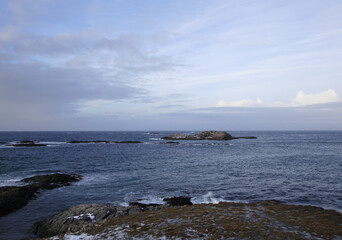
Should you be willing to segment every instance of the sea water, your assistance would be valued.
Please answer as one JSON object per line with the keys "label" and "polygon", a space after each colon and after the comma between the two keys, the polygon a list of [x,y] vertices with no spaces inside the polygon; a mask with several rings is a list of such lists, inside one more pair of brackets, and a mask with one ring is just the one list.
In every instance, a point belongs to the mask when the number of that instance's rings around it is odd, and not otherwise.
{"label": "sea water", "polygon": [[[44,219],[77,204],[88,203],[107,203],[124,206],[133,200],[145,203],[163,203],[163,197],[182,196],[191,196],[194,203],[217,203],[221,201],[247,202],[272,199],[291,204],[307,204],[342,211],[342,131],[294,132],[258,131],[238,132],[229,132],[234,136],[256,136],[258,139],[239,139],[228,141],[179,141],[179,144],[168,144],[160,138],[175,132],[0,132],[0,186],[20,185],[19,180],[23,178],[41,174],[60,173],[76,173],[85,176],[82,180],[69,186],[56,189],[43,191],[36,200],[32,200],[22,209],[0,218],[0,239],[19,239],[32,236],[32,226],[34,222]],[[78,140],[141,141],[141,144],[109,143],[89,143],[71,144],[67,142]],[[22,140],[31,140],[46,144],[46,147],[12,147],[8,145]],[[184,132],[190,134],[195,132]]]}

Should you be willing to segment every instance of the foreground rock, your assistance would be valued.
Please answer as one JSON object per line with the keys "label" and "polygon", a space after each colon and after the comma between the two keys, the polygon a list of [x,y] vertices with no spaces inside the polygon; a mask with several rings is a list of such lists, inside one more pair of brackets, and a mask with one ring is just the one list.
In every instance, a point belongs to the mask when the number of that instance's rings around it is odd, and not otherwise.
{"label": "foreground rock", "polygon": [[54,216],[50,219],[41,222],[35,223],[34,228],[34,233],[41,237],[48,237],[61,234],[68,232],[76,232],[86,228],[97,223],[97,224],[102,223],[108,218],[115,217],[119,210],[114,206],[110,205],[90,204],[88,205],[80,205],[72,207],[66,211],[65,211]]}
{"label": "foreground rock", "polygon": [[163,137],[162,138],[162,139],[167,140],[229,140],[242,138],[249,139],[253,139],[257,138],[252,136],[240,137],[234,137],[232,136],[228,133],[224,131],[204,131],[193,135],[179,134],[175,134]]}
{"label": "foreground rock", "polygon": [[138,202],[131,202],[128,207],[116,206],[105,204],[84,204],[72,207],[65,211],[56,215],[49,219],[34,224],[34,233],[40,237],[50,237],[70,232],[77,232],[82,230],[89,229],[103,223],[109,219],[119,218],[125,216],[130,216],[147,211],[155,211],[176,206],[193,205],[189,197],[174,197],[170,198],[165,198],[166,205],[154,204],[145,204]]}
{"label": "foreground rock", "polygon": [[73,182],[79,181],[83,177],[75,174],[52,174],[48,175],[40,175],[28,178],[23,179],[20,181],[29,184],[25,186],[10,186],[0,187],[0,216],[8,214],[14,211],[19,209],[27,204],[30,200],[34,199],[41,190],[46,189],[51,189],[69,185]]}
{"label": "foreground rock", "polygon": [[[289,205],[273,201],[263,201],[254,203],[235,203],[201,204],[174,207],[168,206],[127,214],[127,210],[119,210],[107,205],[102,209],[97,217],[90,211],[91,207],[83,208],[89,210],[64,212],[64,222],[76,222],[63,230],[68,233],[68,240],[77,235],[69,235],[77,232],[79,239],[86,239],[91,235],[95,239],[207,239],[342,239],[342,214],[332,210],[325,210],[318,207]],[[81,220],[89,223],[81,226],[77,225]],[[62,234],[53,239],[65,239]],[[58,220],[50,219],[51,224]],[[120,216],[118,212],[125,213]],[[58,221],[62,223],[62,218]],[[49,235],[54,234],[49,231]]]}

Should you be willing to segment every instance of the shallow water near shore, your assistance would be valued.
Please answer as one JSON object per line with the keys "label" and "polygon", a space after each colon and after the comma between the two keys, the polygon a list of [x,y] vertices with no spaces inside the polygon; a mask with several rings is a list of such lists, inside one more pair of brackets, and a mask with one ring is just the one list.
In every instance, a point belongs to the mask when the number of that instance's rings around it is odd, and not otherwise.
{"label": "shallow water near shore", "polygon": [[[59,172],[80,174],[84,176],[82,180],[69,186],[45,191],[23,208],[0,219],[0,239],[18,239],[32,236],[30,232],[33,223],[57,213],[71,206],[83,203],[109,203],[117,205],[125,205],[129,202],[139,200],[145,203],[161,203],[163,197],[184,195],[191,196],[194,203],[227,201],[246,202],[274,199],[291,204],[307,204],[342,211],[342,131],[318,132],[266,132],[258,131],[238,132],[231,131],[232,136],[256,136],[258,139],[239,139],[228,141],[179,141],[181,144],[168,144],[159,138],[175,132],[4,132],[0,133],[0,186],[17,185],[20,179],[35,175]],[[48,145],[45,147],[11,147],[6,145],[22,140],[32,140]],[[143,143],[88,143],[70,144],[66,142],[79,140],[139,141]]]}

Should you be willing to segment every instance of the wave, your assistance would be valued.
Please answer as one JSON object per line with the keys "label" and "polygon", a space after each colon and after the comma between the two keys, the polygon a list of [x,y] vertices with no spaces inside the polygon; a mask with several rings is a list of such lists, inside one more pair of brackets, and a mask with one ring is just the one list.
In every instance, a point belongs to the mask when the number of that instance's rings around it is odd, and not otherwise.
{"label": "wave", "polygon": [[42,141],[38,143],[49,145],[57,145],[66,144],[66,142],[61,142],[47,141]]}
{"label": "wave", "polygon": [[[191,197],[191,202],[194,204],[217,204],[221,202],[244,202],[242,201],[237,201],[227,200],[221,197],[215,196],[214,196],[213,192],[209,191],[209,192],[203,195],[195,197]],[[137,202],[144,204],[160,204],[162,205],[167,203],[162,199],[165,197],[161,197],[154,195],[146,195],[139,199],[134,201]],[[127,196],[124,201],[120,202],[119,203],[118,205],[126,207],[129,206],[129,202],[133,202],[132,200],[132,196]]]}
{"label": "wave", "polygon": [[151,137],[153,138],[149,138],[149,140],[156,141],[163,140],[160,138]]}
{"label": "wave", "polygon": [[152,195],[149,195],[143,198],[144,199],[139,199],[138,201],[139,203],[148,204],[165,204],[165,201],[164,203],[163,198]]}
{"label": "wave", "polygon": [[215,197],[213,193],[210,190],[209,192],[201,196],[197,197],[191,198],[191,201],[195,204],[210,203],[214,204],[218,204],[220,202],[227,202],[227,200],[223,200],[225,199],[219,197]]}
{"label": "wave", "polygon": [[0,187],[9,186],[18,186],[23,185],[25,184],[19,181],[23,178],[12,178],[10,179],[1,179],[0,182]]}

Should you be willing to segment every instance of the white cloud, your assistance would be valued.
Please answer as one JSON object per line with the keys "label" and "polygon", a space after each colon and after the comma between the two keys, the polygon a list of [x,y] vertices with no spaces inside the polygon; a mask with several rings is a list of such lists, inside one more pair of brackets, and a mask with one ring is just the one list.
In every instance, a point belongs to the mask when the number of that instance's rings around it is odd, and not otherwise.
{"label": "white cloud", "polygon": [[330,89],[325,91],[317,93],[309,94],[304,93],[302,90],[298,91],[296,97],[291,99],[291,101],[287,102],[277,102],[269,103],[263,102],[259,97],[255,100],[251,100],[245,99],[234,101],[228,101],[220,100],[215,106],[222,107],[295,107],[311,105],[328,103],[335,102],[339,102],[340,99],[337,93],[332,89]]}
{"label": "white cloud", "polygon": [[226,101],[222,100],[217,103],[217,106],[222,107],[254,107],[259,106],[263,104],[260,98],[255,99],[257,100],[250,100],[244,99],[236,101]]}
{"label": "white cloud", "polygon": [[314,94],[308,94],[304,93],[301,89],[297,94],[296,97],[292,99],[292,106],[301,106],[317,104],[336,102],[340,101],[340,99],[338,95],[333,89],[329,89],[329,90]]}

